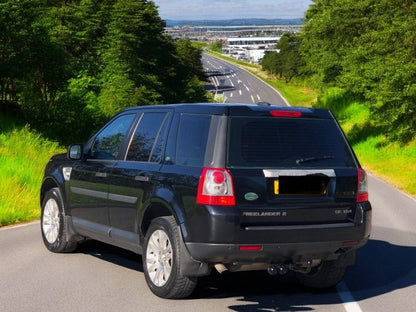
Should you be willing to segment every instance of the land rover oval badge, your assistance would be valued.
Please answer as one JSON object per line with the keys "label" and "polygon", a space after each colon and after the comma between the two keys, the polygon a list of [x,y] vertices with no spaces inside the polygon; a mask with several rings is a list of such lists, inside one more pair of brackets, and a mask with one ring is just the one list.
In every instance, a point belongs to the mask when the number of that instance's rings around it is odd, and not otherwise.
{"label": "land rover oval badge", "polygon": [[253,201],[258,199],[258,195],[256,193],[250,192],[248,193],[247,193],[244,195],[245,199],[249,201]]}

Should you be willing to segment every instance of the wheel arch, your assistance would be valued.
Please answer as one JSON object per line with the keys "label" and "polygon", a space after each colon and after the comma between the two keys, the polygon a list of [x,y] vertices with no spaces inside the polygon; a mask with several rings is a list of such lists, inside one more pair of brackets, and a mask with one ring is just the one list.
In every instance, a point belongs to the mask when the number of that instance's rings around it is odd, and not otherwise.
{"label": "wheel arch", "polygon": [[176,203],[170,203],[165,200],[161,198],[153,198],[149,203],[143,211],[139,223],[139,232],[140,236],[144,238],[147,232],[152,221],[157,218],[162,217],[173,216],[183,235],[187,233],[184,224],[184,217],[183,209]]}
{"label": "wheel arch", "polygon": [[47,192],[52,189],[55,188],[59,188],[61,192],[62,196],[62,188],[59,187],[59,183],[54,179],[51,177],[47,177],[42,183],[41,187],[40,196],[40,205],[42,205],[44,199]]}
{"label": "wheel arch", "polygon": [[149,228],[152,221],[153,220],[159,217],[171,216],[174,215],[171,209],[164,205],[159,202],[151,202],[146,208],[143,213],[142,216],[139,228],[141,236],[145,236]]}

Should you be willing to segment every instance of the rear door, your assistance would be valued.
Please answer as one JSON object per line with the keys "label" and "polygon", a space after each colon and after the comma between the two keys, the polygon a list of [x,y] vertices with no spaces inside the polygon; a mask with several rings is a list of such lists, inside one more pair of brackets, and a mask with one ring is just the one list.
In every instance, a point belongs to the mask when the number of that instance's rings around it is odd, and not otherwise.
{"label": "rear door", "polygon": [[260,229],[270,227],[318,227],[322,225],[346,226],[354,220],[357,179],[357,163],[338,125],[333,119],[307,118],[257,117],[230,117],[228,153],[228,167],[233,176],[236,195],[236,203],[240,210],[240,221],[243,228],[252,229]]}

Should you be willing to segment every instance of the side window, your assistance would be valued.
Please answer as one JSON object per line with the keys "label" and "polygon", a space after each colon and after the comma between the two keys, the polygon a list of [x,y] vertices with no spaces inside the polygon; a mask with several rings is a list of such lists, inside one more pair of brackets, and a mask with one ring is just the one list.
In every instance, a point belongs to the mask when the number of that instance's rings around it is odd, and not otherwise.
{"label": "side window", "polygon": [[167,118],[167,113],[163,112],[156,112],[152,113],[144,113],[134,134],[127,156],[127,160],[134,161],[141,161],[148,162],[146,161],[156,162],[160,161],[162,150],[164,137],[166,136],[166,122],[164,122]]}
{"label": "side window", "polygon": [[203,166],[207,141],[211,119],[211,115],[197,115],[185,114],[181,116],[178,132],[176,151],[176,165],[193,166]]}
{"label": "side window", "polygon": [[135,117],[134,113],[133,114],[125,115],[119,117],[114,120],[101,131],[97,136],[91,149],[90,154],[90,158],[95,159],[103,159],[108,160],[117,159],[123,142],[127,133],[131,126],[132,122]]}

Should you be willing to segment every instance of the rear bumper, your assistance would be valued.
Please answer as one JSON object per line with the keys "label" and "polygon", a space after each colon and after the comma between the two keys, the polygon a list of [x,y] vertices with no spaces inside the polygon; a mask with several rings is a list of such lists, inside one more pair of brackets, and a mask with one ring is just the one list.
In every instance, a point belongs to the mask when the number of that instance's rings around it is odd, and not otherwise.
{"label": "rear bumper", "polygon": [[[204,218],[206,222],[198,222],[198,230],[193,232],[199,234],[185,238],[185,244],[192,258],[203,263],[215,264],[220,263],[224,264],[247,263],[282,263],[289,262],[296,263],[311,260],[335,260],[365,245],[370,237],[372,220],[372,212],[370,202],[359,204],[360,213],[356,219],[347,224],[325,224],[309,226],[270,226],[244,227],[240,224],[238,215],[222,214],[212,214]],[[254,250],[240,250],[245,246],[257,247]]]}
{"label": "rear bumper", "polygon": [[255,245],[256,247],[262,246],[260,250],[249,251],[242,251],[239,247],[254,246],[254,245],[220,244],[194,243],[187,243],[186,246],[192,258],[198,261],[211,264],[231,264],[235,265],[240,264],[265,263],[298,263],[305,262],[309,260],[328,260],[326,261],[336,260],[341,256],[345,255],[365,245],[369,238],[365,238],[353,246],[346,245],[344,241],[320,242],[295,243],[285,244],[263,244]]}

